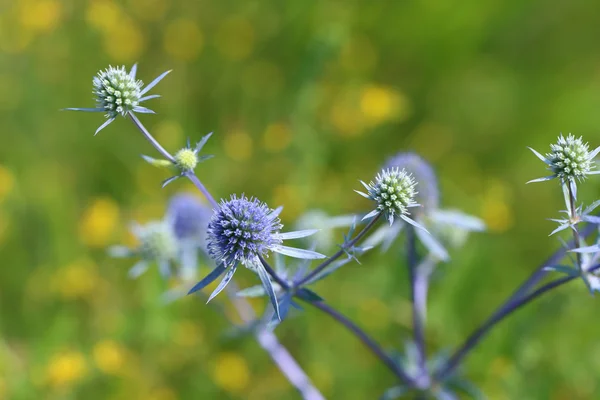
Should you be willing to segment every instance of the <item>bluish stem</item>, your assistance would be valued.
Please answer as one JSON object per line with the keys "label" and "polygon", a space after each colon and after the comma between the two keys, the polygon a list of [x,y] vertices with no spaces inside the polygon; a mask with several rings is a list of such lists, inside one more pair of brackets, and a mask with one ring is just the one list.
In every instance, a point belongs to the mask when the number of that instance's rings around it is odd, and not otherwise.
{"label": "bluish stem", "polygon": [[411,387],[415,386],[413,380],[409,377],[401,366],[393,360],[390,356],[386,354],[384,350],[359,327],[346,317],[325,303],[323,302],[307,302],[311,305],[326,313],[349,330],[381,360],[402,382]]}
{"label": "bluish stem", "polygon": [[430,382],[426,362],[427,359],[425,345],[424,322],[423,317],[426,305],[423,301],[423,297],[416,294],[426,290],[427,281],[422,279],[418,271],[418,256],[416,246],[416,237],[413,226],[407,226],[407,242],[406,246],[407,256],[407,260],[411,285],[411,297],[413,320],[414,339],[418,355],[419,380],[416,384],[422,388],[428,387]]}
{"label": "bluish stem", "polygon": [[[451,375],[454,369],[459,365],[462,360],[493,327],[502,320],[509,315],[545,293],[576,278],[576,277],[569,276],[554,280],[523,297],[489,318],[467,338],[461,347],[452,355],[448,361],[434,376],[437,381],[441,382]],[[596,265],[589,270],[589,273],[600,269],[600,265]]]}
{"label": "bluish stem", "polygon": [[190,172],[185,174],[185,175],[196,187],[205,197],[214,209],[218,209],[219,207],[218,203],[216,201],[201,182],[198,178],[193,172]]}
{"label": "bluish stem", "polygon": [[259,260],[260,258],[261,263],[271,278],[285,290],[287,290],[290,288],[289,284],[278,275],[273,269],[270,265],[263,257],[259,255]]}
{"label": "bluish stem", "polygon": [[173,156],[160,145],[156,140],[148,131],[134,113],[128,112],[127,114],[129,118],[140,131],[143,135],[159,153],[168,160],[172,162],[174,161]]}
{"label": "bluish stem", "polygon": [[366,234],[376,223],[380,218],[382,214],[381,213],[374,216],[365,227],[351,240],[343,245],[341,249],[314,269],[298,282],[294,285],[299,287],[303,285],[319,274],[323,270],[333,262],[343,255],[348,248],[352,248],[357,242],[363,238]]}

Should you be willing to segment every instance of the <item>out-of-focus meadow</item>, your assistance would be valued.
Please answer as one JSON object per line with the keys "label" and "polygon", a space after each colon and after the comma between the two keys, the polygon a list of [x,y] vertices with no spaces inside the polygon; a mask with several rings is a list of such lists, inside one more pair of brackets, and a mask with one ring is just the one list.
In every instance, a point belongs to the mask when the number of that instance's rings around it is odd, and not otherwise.
{"label": "out-of-focus meadow", "polygon": [[[600,53],[598,49],[600,3],[586,0],[332,1],[4,0],[0,8],[0,399],[291,399],[299,397],[252,338],[227,338],[228,323],[198,297],[189,297],[164,307],[158,297],[167,287],[154,269],[136,281],[126,278],[130,262],[108,258],[105,249],[112,244],[132,244],[128,223],[161,218],[170,195],[195,189],[181,179],[161,191],[160,183],[167,175],[143,162],[139,154],[158,156],[129,122],[120,118],[94,138],[93,132],[103,121],[101,114],[58,112],[62,107],[93,107],[91,78],[104,67],[139,62],[138,77],[147,82],[166,69],[174,69],[152,92],[164,96],[147,104],[158,113],[140,118],[170,152],[214,130],[205,151],[217,156],[198,167],[198,175],[217,198],[243,192],[284,207],[283,222],[289,225],[306,210],[317,208],[332,214],[367,211],[369,204],[354,193],[360,179],[369,180],[386,158],[401,150],[414,150],[434,164],[441,180],[443,204],[482,217],[490,227],[487,233],[474,235],[442,270],[432,287],[427,344],[432,351],[454,346],[497,306],[560,243],[548,236],[563,201],[557,182],[525,185],[526,180],[545,175],[544,166],[525,146],[544,151],[560,132],[581,135],[594,147],[600,144]],[[593,399],[600,391],[599,302],[589,296],[580,282],[557,290],[503,323],[468,358],[463,371],[492,399]],[[280,325],[276,332],[328,399],[374,399],[395,382],[391,375],[353,336],[314,309]],[[400,348],[411,333],[405,267],[394,252],[386,257],[374,252],[315,287],[320,294],[376,337],[387,348]],[[591,177],[580,189],[580,198],[588,203],[598,198],[600,180]],[[240,284],[251,285],[257,281],[249,271],[239,271]],[[253,302],[260,311],[265,303]]]}

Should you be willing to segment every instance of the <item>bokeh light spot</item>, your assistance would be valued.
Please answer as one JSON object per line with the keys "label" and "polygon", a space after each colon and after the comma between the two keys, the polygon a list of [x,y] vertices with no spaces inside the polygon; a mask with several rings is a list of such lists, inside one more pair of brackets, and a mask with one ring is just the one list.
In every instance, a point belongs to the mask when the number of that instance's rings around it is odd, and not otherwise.
{"label": "bokeh light spot", "polygon": [[106,374],[115,375],[120,373],[125,363],[125,352],[122,346],[118,343],[112,340],[104,340],[97,343],[93,348],[93,355],[94,361],[99,370]]}
{"label": "bokeh light spot", "polygon": [[278,152],[286,149],[291,143],[292,137],[289,126],[283,123],[275,123],[269,125],[265,131],[263,138],[263,142],[265,149],[271,152]]}
{"label": "bokeh light spot", "polygon": [[240,162],[248,160],[252,156],[253,150],[253,141],[250,135],[243,131],[239,130],[227,134],[224,139],[224,151],[232,160]]}
{"label": "bokeh light spot", "polygon": [[85,359],[80,352],[69,350],[55,355],[50,361],[47,367],[46,374],[46,382],[53,387],[61,387],[70,386],[84,378],[87,373],[87,364]]}
{"label": "bokeh light spot", "polygon": [[236,393],[240,393],[244,391],[250,382],[250,372],[247,364],[244,358],[235,353],[221,353],[218,357],[215,363],[213,371],[213,378],[218,386],[229,392]]}
{"label": "bokeh light spot", "polygon": [[91,261],[86,259],[82,259],[74,262],[56,271],[51,280],[51,286],[54,292],[58,293],[63,298],[69,300],[80,298],[88,298],[94,295],[99,281],[99,277],[97,273],[95,264]]}
{"label": "bokeh light spot", "polygon": [[373,85],[369,85],[362,88],[360,99],[360,108],[364,115],[367,123],[372,126],[376,126],[383,123],[391,120],[404,121],[410,114],[410,105],[408,99],[401,93],[388,87]]}
{"label": "bokeh light spot", "polygon": [[38,0],[34,1],[23,1],[20,14],[20,23],[26,28],[38,33],[47,33],[55,28],[58,24],[60,20],[62,9],[62,2],[55,0]]}
{"label": "bokeh light spot", "polygon": [[118,62],[133,62],[140,58],[145,46],[145,42],[143,34],[138,26],[132,21],[122,21],[113,28],[107,32],[104,41],[104,47],[107,54],[114,60]]}
{"label": "bokeh light spot", "polygon": [[204,43],[203,35],[196,23],[191,20],[185,19],[179,19],[171,22],[166,26],[163,41],[164,48],[167,54],[177,59],[184,61],[190,61],[194,59],[199,55]]}
{"label": "bokeh light spot", "polygon": [[[183,129],[178,121],[172,120],[163,120],[156,125],[152,131],[155,135],[156,138],[161,145],[166,148],[173,148],[175,149],[183,147],[185,141],[183,135]],[[194,138],[190,138],[191,142],[194,142]]]}
{"label": "bokeh light spot", "polygon": [[119,220],[119,208],[115,201],[109,198],[102,198],[94,199],[84,213],[80,223],[79,231],[82,242],[90,247],[103,247],[107,246],[114,233]]}
{"label": "bokeh light spot", "polygon": [[253,51],[255,39],[255,31],[249,20],[242,17],[235,16],[227,19],[220,25],[216,35],[216,49],[226,58],[234,61],[238,61],[247,58]]}
{"label": "bokeh light spot", "polygon": [[93,0],[90,1],[86,10],[85,18],[87,23],[94,28],[107,32],[115,29],[119,21],[122,17],[122,12],[118,5],[112,1],[108,0]]}

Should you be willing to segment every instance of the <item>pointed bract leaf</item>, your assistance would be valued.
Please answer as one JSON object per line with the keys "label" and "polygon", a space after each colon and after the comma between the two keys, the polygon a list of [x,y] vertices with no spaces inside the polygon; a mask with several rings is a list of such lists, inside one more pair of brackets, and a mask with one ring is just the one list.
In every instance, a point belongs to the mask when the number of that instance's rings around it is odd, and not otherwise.
{"label": "pointed bract leaf", "polygon": [[436,222],[452,225],[471,231],[485,231],[486,227],[484,221],[479,218],[461,212],[456,210],[433,210],[431,213],[432,219]]}
{"label": "pointed bract leaf", "polygon": [[256,286],[249,287],[241,290],[236,293],[236,296],[241,297],[248,297],[250,298],[261,297],[267,294],[266,293],[262,285],[254,285]]}
{"label": "pointed bract leaf", "polygon": [[144,155],[141,155],[144,160],[148,163],[156,167],[163,168],[169,168],[173,167],[173,163],[167,160],[157,159]]}
{"label": "pointed bract leaf", "polygon": [[588,214],[590,213],[600,205],[600,200],[597,200],[594,202],[583,211],[583,215]]}
{"label": "pointed bract leaf", "polygon": [[548,176],[531,180],[525,183],[527,183],[527,184],[531,183],[547,181],[551,180],[556,178],[556,175],[551,175],[553,176]]}
{"label": "pointed bract leaf", "polygon": [[570,227],[570,224],[569,223],[561,225],[551,232],[549,235],[550,236],[554,235],[554,234],[564,230]]}
{"label": "pointed bract leaf", "polygon": [[161,187],[164,188],[169,184],[182,176],[179,175],[178,175],[168,178],[162,182]]}
{"label": "pointed bract leaf", "polygon": [[142,261],[137,262],[134,266],[129,269],[128,274],[129,278],[133,279],[137,278],[147,271],[149,267],[149,263],[144,260],[140,260]]}
{"label": "pointed bract leaf", "polygon": [[231,280],[232,279],[237,268],[237,264],[235,264],[229,269],[215,290],[212,292],[207,301],[207,303],[209,302],[221,292]]}
{"label": "pointed bract leaf", "polygon": [[356,190],[354,190],[356,193],[368,199],[370,199],[370,197],[366,194],[360,191]]}
{"label": "pointed bract leaf", "polygon": [[201,139],[196,145],[194,149],[194,152],[197,154],[201,151],[203,147],[210,138],[212,136],[213,132],[210,132],[210,133],[202,137]]}
{"label": "pointed bract leaf", "polygon": [[61,109],[61,111],[69,110],[70,111],[74,111],[93,112],[103,112],[107,111],[103,108],[63,108],[65,109]]}
{"label": "pointed bract leaf", "polygon": [[427,233],[420,229],[414,231],[423,245],[427,248],[430,253],[440,260],[444,262],[449,261],[450,258],[448,253],[442,244],[435,238],[431,234]]}
{"label": "pointed bract leaf", "polygon": [[191,294],[202,289],[216,280],[219,276],[223,274],[227,268],[222,262],[215,269],[199,282],[195,285],[189,290],[188,294]]}
{"label": "pointed bract leaf", "polygon": [[137,63],[135,63],[132,67],[129,74],[130,78],[135,79],[137,71]]}
{"label": "pointed bract leaf", "polygon": [[115,120],[115,118],[114,117],[109,119],[105,122],[95,131],[94,136],[96,135],[103,129]]}
{"label": "pointed bract leaf", "polygon": [[134,252],[129,248],[125,246],[124,246],[116,245],[118,246],[113,246],[109,247],[108,251],[107,251],[110,257],[117,258],[125,258],[130,257],[134,255]]}
{"label": "pointed bract leaf", "polygon": [[319,229],[312,229],[308,230],[304,230],[289,232],[284,233],[280,233],[278,236],[283,240],[294,239],[306,237],[310,236],[320,231]]}
{"label": "pointed bract leaf", "polygon": [[346,258],[344,259],[338,260],[331,264],[316,275],[313,278],[306,282],[306,285],[311,284],[323,279],[351,261],[351,258]]}
{"label": "pointed bract leaf", "polygon": [[281,320],[285,319],[289,311],[291,303],[292,297],[292,296],[291,292],[286,292],[281,298],[281,299],[278,304],[279,304],[279,313]]}
{"label": "pointed bract leaf", "polygon": [[369,219],[378,215],[380,212],[379,210],[375,209],[364,216],[361,220],[364,220]]}
{"label": "pointed bract leaf", "polygon": [[529,149],[542,161],[548,165],[551,165],[552,163],[551,161],[547,159],[534,149],[530,147],[526,147]]}
{"label": "pointed bract leaf", "polygon": [[149,100],[154,98],[158,98],[162,96],[161,95],[155,94],[153,95],[151,95],[140,98],[139,102],[141,102]]}
{"label": "pointed bract leaf", "polygon": [[302,288],[296,292],[296,296],[310,303],[317,302],[321,302],[325,300],[322,298],[317,294],[311,290],[306,288]]}
{"label": "pointed bract leaf", "polygon": [[303,259],[321,259],[326,258],[326,256],[317,252],[312,251],[303,249],[294,248],[287,246],[281,245],[271,246],[271,250],[285,255],[291,257]]}
{"label": "pointed bract leaf", "polygon": [[582,218],[583,221],[590,223],[596,224],[600,224],[600,216],[586,215],[585,214]]}
{"label": "pointed bract leaf", "polygon": [[132,111],[134,112],[148,114],[154,114],[156,113],[152,110],[145,107],[139,106],[135,106]]}
{"label": "pointed bract leaf", "polygon": [[600,251],[600,245],[596,244],[591,246],[583,247],[572,249],[571,248],[570,252],[581,253],[595,253]]}
{"label": "pointed bract leaf", "polygon": [[267,294],[272,305],[279,320],[281,320],[277,298],[272,284],[268,274],[263,265],[258,261],[255,266],[255,271],[256,271]]}
{"label": "pointed bract leaf", "polygon": [[421,225],[407,216],[405,215],[400,215],[400,218],[404,220],[406,222],[414,226],[415,227],[425,231],[428,235],[429,233],[426,228]]}
{"label": "pointed bract leaf", "polygon": [[283,210],[283,206],[280,206],[275,209],[268,215],[268,219],[271,220],[272,220],[279,216],[279,215],[282,211]]}
{"label": "pointed bract leaf", "polygon": [[171,70],[168,70],[163,73],[156,78],[150,83],[145,87],[144,87],[140,93],[140,95],[144,95],[146,93],[162,80],[165,76],[171,72]]}
{"label": "pointed bract leaf", "polygon": [[542,269],[545,271],[552,271],[561,273],[566,274],[566,275],[575,277],[580,275],[579,270],[576,268],[570,266],[560,265],[550,265],[552,266],[547,266]]}

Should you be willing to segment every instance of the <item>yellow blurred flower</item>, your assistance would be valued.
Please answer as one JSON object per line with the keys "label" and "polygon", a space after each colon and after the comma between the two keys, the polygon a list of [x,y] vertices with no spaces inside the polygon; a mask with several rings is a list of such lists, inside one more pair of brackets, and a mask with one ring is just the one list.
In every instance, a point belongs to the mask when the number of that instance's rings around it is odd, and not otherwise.
{"label": "yellow blurred flower", "polygon": [[57,0],[28,0],[20,2],[20,11],[19,19],[22,26],[36,33],[46,33],[54,29],[59,23],[62,11],[62,3]]}
{"label": "yellow blurred flower", "polygon": [[490,231],[499,232],[504,232],[513,226],[514,222],[514,217],[513,212],[509,204],[511,194],[507,185],[499,181],[492,181],[485,194],[482,206],[482,216]]}
{"label": "yellow blurred flower", "polygon": [[145,45],[145,38],[139,26],[131,18],[123,18],[111,29],[105,32],[104,43],[104,48],[107,54],[114,60],[118,62],[134,62],[138,60],[143,52]]}
{"label": "yellow blurred flower", "polygon": [[225,135],[223,146],[224,145],[224,152],[234,161],[243,161],[248,160],[252,156],[253,148],[253,141],[251,136],[247,132],[240,130],[236,130]]}
{"label": "yellow blurred flower", "polygon": [[125,351],[119,343],[111,340],[103,340],[95,345],[93,349],[93,357],[96,365],[104,374],[115,375],[121,373],[125,363]]}
{"label": "yellow blurred flower", "polygon": [[183,320],[178,323],[175,327],[175,332],[173,340],[175,344],[179,345],[183,347],[194,347],[201,343],[203,339],[203,333],[201,327],[196,323],[192,321],[187,320]]}
{"label": "yellow blurred flower", "polygon": [[360,97],[360,109],[364,115],[367,124],[371,126],[375,126],[391,120],[404,120],[410,115],[410,106],[407,98],[401,93],[389,87],[374,85],[367,85],[362,89]]}
{"label": "yellow blurred flower", "polygon": [[164,32],[163,43],[166,53],[176,59],[184,61],[190,61],[194,59],[199,55],[204,43],[204,39],[201,30],[193,20],[189,19],[180,18],[169,23],[166,27]]}
{"label": "yellow blurred flower", "polygon": [[114,2],[110,0],[93,0],[88,3],[85,16],[86,22],[94,28],[107,32],[115,28],[122,17],[122,12],[120,7]]}
{"label": "yellow blurred flower", "polygon": [[100,280],[96,270],[96,266],[91,260],[83,259],[74,262],[56,271],[51,280],[51,286],[54,292],[59,294],[62,298],[69,299],[86,298],[95,294]]}
{"label": "yellow blurred flower", "polygon": [[114,233],[119,221],[119,209],[117,204],[113,199],[102,197],[94,200],[92,202],[85,211],[80,222],[79,231],[81,239],[86,246],[101,248],[107,246]]}
{"label": "yellow blurred flower", "polygon": [[242,393],[250,383],[250,372],[247,364],[244,358],[235,353],[221,353],[218,357],[215,363],[213,371],[213,378],[216,384],[223,389],[229,392],[236,393]]}
{"label": "yellow blurred flower", "polygon": [[276,152],[284,150],[290,145],[292,139],[292,135],[290,129],[286,124],[282,123],[275,123],[269,125],[265,131],[263,137],[263,142],[265,149],[271,152]]}
{"label": "yellow blurred flower", "polygon": [[87,374],[88,370],[86,360],[80,352],[69,350],[55,355],[50,361],[46,369],[46,382],[53,387],[67,387],[72,385],[83,379]]}
{"label": "yellow blurred flower", "polygon": [[253,51],[255,39],[255,31],[249,20],[242,17],[234,16],[224,20],[219,27],[216,36],[216,49],[226,58],[236,61],[247,58]]}

